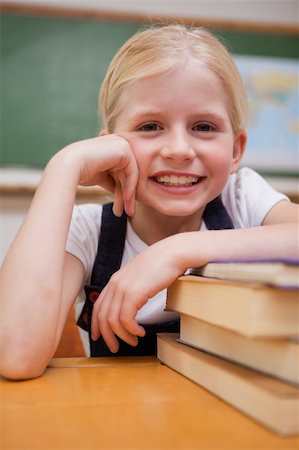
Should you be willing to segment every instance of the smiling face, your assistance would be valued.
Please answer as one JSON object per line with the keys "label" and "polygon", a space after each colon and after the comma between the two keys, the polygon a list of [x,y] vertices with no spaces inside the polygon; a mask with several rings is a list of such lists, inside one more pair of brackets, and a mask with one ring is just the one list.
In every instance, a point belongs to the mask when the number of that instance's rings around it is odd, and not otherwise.
{"label": "smiling face", "polygon": [[245,141],[244,133],[234,135],[227,108],[226,92],[217,76],[209,69],[190,59],[184,67],[177,67],[169,72],[139,79],[126,87],[120,99],[122,107],[116,120],[114,132],[121,135],[130,143],[138,165],[140,173],[137,191],[137,200],[145,207],[167,216],[184,216],[201,215],[205,205],[220,193],[228,180],[229,174],[235,170],[242,154]]}

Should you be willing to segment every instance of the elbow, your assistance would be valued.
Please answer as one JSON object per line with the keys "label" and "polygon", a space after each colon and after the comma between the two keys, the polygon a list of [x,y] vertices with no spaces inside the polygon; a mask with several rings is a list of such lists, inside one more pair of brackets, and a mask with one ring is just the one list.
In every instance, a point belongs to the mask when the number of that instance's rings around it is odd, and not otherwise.
{"label": "elbow", "polygon": [[40,368],[29,366],[26,363],[14,362],[11,364],[6,364],[0,367],[0,375],[5,378],[11,380],[18,381],[31,379],[36,378],[42,375],[45,369],[46,368]]}
{"label": "elbow", "polygon": [[26,380],[36,378],[42,375],[46,369],[47,365],[49,359],[45,361],[45,357],[39,358],[35,352],[31,350],[30,355],[28,351],[23,351],[23,352],[9,346],[5,346],[5,350],[1,348],[0,362],[0,375],[6,379],[15,380]]}

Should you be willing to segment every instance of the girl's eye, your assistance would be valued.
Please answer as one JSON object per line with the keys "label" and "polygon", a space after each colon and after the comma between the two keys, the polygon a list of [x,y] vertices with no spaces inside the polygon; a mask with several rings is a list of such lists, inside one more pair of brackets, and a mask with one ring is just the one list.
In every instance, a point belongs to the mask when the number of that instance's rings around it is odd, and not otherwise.
{"label": "girl's eye", "polygon": [[195,125],[194,125],[192,129],[195,131],[204,132],[210,132],[215,131],[215,127],[208,123],[199,123]]}
{"label": "girl's eye", "polygon": [[139,128],[140,131],[150,132],[159,131],[161,128],[158,124],[154,123],[146,123],[142,125]]}

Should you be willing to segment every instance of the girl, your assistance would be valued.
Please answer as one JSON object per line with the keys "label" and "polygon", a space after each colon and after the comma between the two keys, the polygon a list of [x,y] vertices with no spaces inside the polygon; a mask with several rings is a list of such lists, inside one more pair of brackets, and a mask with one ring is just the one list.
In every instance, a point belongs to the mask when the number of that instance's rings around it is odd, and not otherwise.
{"label": "girl", "polygon": [[[121,345],[121,354],[140,353],[145,354],[154,351],[151,343],[142,346],[152,331],[177,328],[176,315],[165,311],[165,289],[190,267],[203,265],[212,260],[230,260],[298,257],[297,225],[298,207],[281,194],[276,192],[255,172],[245,168],[238,170],[246,142],[246,97],[240,76],[231,57],[223,45],[206,30],[175,25],[147,29],[135,35],[120,49],[109,67],[101,89],[100,104],[103,127],[99,137],[71,144],[57,153],[48,164],[27,216],[5,260],[1,275],[1,374],[14,379],[40,376],[57,348],[68,312],[79,294],[79,315],[85,300],[84,285],[87,298],[78,323],[90,333],[90,351],[86,330],[84,338],[87,354],[96,355],[117,353]],[[77,185],[99,185],[114,192],[113,216],[109,208],[99,205],[85,205],[74,208]]]}

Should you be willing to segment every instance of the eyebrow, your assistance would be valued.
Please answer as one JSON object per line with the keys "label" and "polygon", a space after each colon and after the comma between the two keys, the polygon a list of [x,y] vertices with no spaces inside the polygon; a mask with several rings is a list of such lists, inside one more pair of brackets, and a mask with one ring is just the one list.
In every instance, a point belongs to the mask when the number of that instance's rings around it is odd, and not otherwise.
{"label": "eyebrow", "polygon": [[161,115],[165,114],[165,111],[160,110],[156,109],[148,109],[144,110],[141,110],[134,113],[129,120],[131,121],[129,122],[133,122],[137,120],[142,120],[148,118],[152,116]]}

